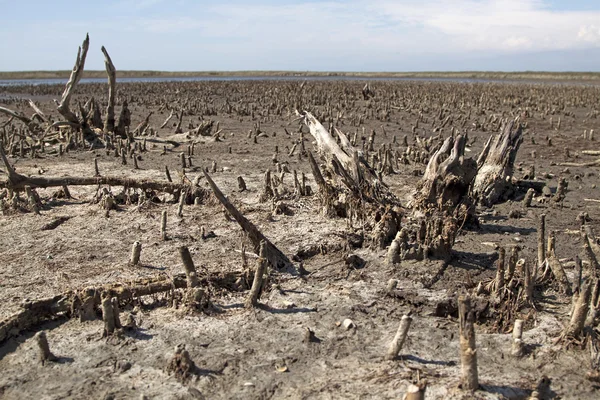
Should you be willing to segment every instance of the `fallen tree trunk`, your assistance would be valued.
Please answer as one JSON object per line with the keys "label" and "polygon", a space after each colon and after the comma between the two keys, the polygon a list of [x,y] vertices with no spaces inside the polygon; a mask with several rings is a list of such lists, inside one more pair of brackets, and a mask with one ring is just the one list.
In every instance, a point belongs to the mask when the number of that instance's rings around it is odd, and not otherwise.
{"label": "fallen tree trunk", "polygon": [[255,253],[259,254],[262,240],[264,243],[265,257],[275,269],[291,268],[291,272],[295,272],[295,268],[289,259],[271,242],[265,237],[255,225],[243,216],[221,191],[206,171],[203,171],[206,178],[213,192],[217,198],[225,208],[230,215],[235,219],[243,230],[247,233],[249,238],[253,245]]}
{"label": "fallen tree trunk", "polygon": [[[102,295],[108,295],[117,299],[119,303],[125,303],[141,297],[168,292],[174,289],[182,289],[187,287],[187,282],[185,274],[178,274],[170,278],[164,277],[137,280],[125,285],[120,283],[69,291],[49,298],[28,302],[22,304],[23,310],[0,322],[0,345],[12,337],[16,337],[25,331],[33,329],[48,321],[63,317],[72,317],[79,312],[78,307],[82,305],[82,298],[86,297],[92,301],[85,305],[95,310],[100,306]],[[201,279],[200,285],[207,285],[211,283],[222,286],[230,282],[235,282],[241,275],[240,272],[223,276],[216,274]]]}
{"label": "fallen tree trunk", "polygon": [[69,186],[76,186],[99,185],[121,186],[131,188],[157,191],[172,194],[178,194],[183,191],[189,195],[203,197],[207,194],[204,189],[197,187],[193,187],[189,185],[149,180],[105,176],[85,177],[33,177],[26,176],[16,173],[10,164],[3,150],[0,145],[0,156],[8,174],[8,179],[4,181],[0,181],[0,188],[5,188],[20,191],[24,190],[26,186],[33,188],[41,188]]}

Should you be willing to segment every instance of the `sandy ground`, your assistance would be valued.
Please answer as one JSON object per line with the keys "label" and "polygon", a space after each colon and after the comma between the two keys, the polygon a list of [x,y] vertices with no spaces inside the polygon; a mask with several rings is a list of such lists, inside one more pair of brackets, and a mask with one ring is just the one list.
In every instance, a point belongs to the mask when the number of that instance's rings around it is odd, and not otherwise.
{"label": "sandy ground", "polygon": [[[469,395],[459,390],[458,318],[436,312],[439,304],[494,278],[495,245],[522,247],[521,257],[536,259],[537,216],[546,213],[548,231],[555,231],[558,256],[567,264],[582,252],[577,214],[588,212],[591,226],[599,232],[600,210],[600,196],[598,167],[566,167],[560,163],[594,161],[580,151],[598,149],[596,141],[582,140],[583,130],[600,132],[600,121],[595,116],[599,89],[594,86],[385,82],[372,85],[377,96],[368,102],[362,99],[360,82],[320,82],[307,84],[299,95],[298,82],[207,82],[120,85],[118,103],[127,95],[134,127],[151,111],[150,125],[162,140],[173,135],[175,119],[159,130],[170,111],[161,106],[186,109],[182,127],[209,119],[219,121],[222,141],[196,144],[193,166],[184,172],[192,180],[216,160],[214,180],[235,205],[290,258],[311,246],[324,249],[302,260],[309,276],[301,277],[272,271],[259,309],[245,310],[246,289],[208,288],[213,306],[208,314],[168,306],[167,296],[154,295],[123,306],[122,319],[131,313],[140,328],[117,337],[101,338],[103,321],[56,320],[38,328],[46,330],[52,351],[60,357],[59,362],[40,365],[33,332],[25,332],[0,346],[0,397],[8,399],[116,398],[262,398],[334,399],[401,398],[411,382],[427,379],[427,399],[464,398],[527,398],[543,375],[552,380],[546,398],[598,399],[598,386],[585,378],[590,368],[589,352],[576,346],[566,349],[555,341],[569,318],[571,299],[559,293],[554,283],[536,288],[536,310],[522,310],[528,354],[519,360],[510,355],[510,328],[497,326],[493,313],[477,322],[477,342],[481,390]],[[428,119],[415,129],[420,137],[430,137],[440,109],[465,118],[456,128],[468,131],[472,144],[468,156],[476,157],[491,133],[476,124],[497,116],[513,116],[528,110],[528,128],[517,159],[517,179],[534,164],[537,179],[554,189],[560,176],[569,180],[569,190],[563,204],[556,204],[540,194],[520,218],[509,218],[510,211],[521,210],[522,192],[513,200],[488,209],[478,209],[479,227],[460,231],[451,261],[405,262],[393,268],[384,264],[385,250],[351,247],[349,237],[362,232],[362,226],[343,219],[322,217],[317,195],[285,200],[291,215],[273,214],[273,204],[259,202],[265,169],[275,169],[272,158],[277,145],[278,161],[308,176],[308,182],[316,189],[307,159],[287,154],[300,135],[292,110],[296,105],[322,115],[342,113],[340,128],[350,135],[376,132],[376,147],[407,135],[413,144],[412,128],[420,112]],[[5,212],[0,221],[0,320],[18,312],[26,299],[40,299],[69,290],[144,277],[171,276],[183,271],[177,247],[188,245],[199,273],[242,270],[241,246],[248,242],[236,222],[228,219],[215,201],[185,206],[182,217],[177,216],[177,204],[168,196],[158,195],[163,202],[121,205],[106,217],[100,206],[91,201],[98,188],[70,186],[73,199],[53,198],[54,189],[38,190],[43,203],[41,214]],[[95,158],[103,175],[163,180],[165,164],[176,181],[180,175],[179,153],[187,150],[187,143],[166,149],[149,141],[136,169],[103,150],[75,150],[60,156],[54,144],[36,158],[9,157],[19,174],[57,176],[91,176]],[[60,97],[60,86],[0,88],[4,106],[32,113],[23,99],[33,97],[44,111],[58,118],[50,99]],[[411,195],[425,166],[420,163],[403,166],[384,180],[404,203]],[[198,368],[189,380],[181,383],[165,368],[177,345],[184,345]],[[383,357],[404,313],[414,316],[408,339],[397,361],[385,361]],[[81,85],[78,100],[105,98],[105,85]],[[143,246],[140,266],[128,265],[130,249],[136,240]],[[362,268],[348,267],[344,261],[351,251],[367,261]],[[160,240],[160,214],[166,209],[168,241]],[[71,217],[53,231],[39,229],[59,216]],[[398,296],[387,296],[385,288],[390,278],[398,279]],[[254,143],[247,133],[259,124],[264,134]],[[236,177],[243,176],[249,190],[239,192]],[[287,173],[283,182],[293,190],[293,177]],[[305,341],[306,328],[314,332],[316,340]],[[346,330],[341,322],[350,318],[355,326]],[[202,240],[201,227],[215,235]],[[250,254],[250,269],[255,267],[255,257]],[[566,268],[571,281],[575,270]],[[9,120],[0,114],[0,125]]]}

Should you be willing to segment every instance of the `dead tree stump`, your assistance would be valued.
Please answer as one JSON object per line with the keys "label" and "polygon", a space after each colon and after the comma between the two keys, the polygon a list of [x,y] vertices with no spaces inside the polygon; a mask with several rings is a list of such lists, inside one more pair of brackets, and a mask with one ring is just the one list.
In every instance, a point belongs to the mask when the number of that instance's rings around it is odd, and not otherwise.
{"label": "dead tree stump", "polygon": [[168,363],[166,369],[168,373],[173,373],[178,381],[183,383],[187,381],[195,372],[197,368],[195,364],[191,359],[189,353],[183,345],[178,345],[175,350],[175,353]]}
{"label": "dead tree stump", "polygon": [[513,356],[518,357],[522,357],[524,350],[524,344],[522,340],[523,320],[517,319],[514,324],[512,335],[513,341],[512,346],[512,350],[511,352]]}
{"label": "dead tree stump", "polygon": [[427,380],[423,380],[416,384],[410,384],[402,400],[425,400],[425,393],[427,385]]}
{"label": "dead tree stump", "polygon": [[584,327],[587,316],[589,310],[592,286],[587,282],[582,288],[577,300],[569,323],[563,333],[563,337],[579,339]]}
{"label": "dead tree stump", "polygon": [[461,385],[464,390],[474,391],[479,388],[477,362],[476,345],[474,323],[474,313],[471,309],[471,303],[469,297],[460,296],[458,301],[459,309],[459,325],[460,347],[460,355],[462,368]]}
{"label": "dead tree stump", "polygon": [[102,299],[101,308],[102,306],[102,315],[104,323],[103,337],[107,337],[113,334],[116,328],[115,320],[115,316],[114,312],[111,297],[107,296]]}
{"label": "dead tree stump", "polygon": [[39,348],[39,355],[42,365],[49,361],[57,361],[58,359],[50,350],[45,331],[40,331],[35,335],[35,339],[37,344]]}
{"label": "dead tree stump", "polygon": [[133,243],[132,248],[130,260],[130,264],[132,265],[136,265],[139,263],[142,247],[141,242],[137,241]]}
{"label": "dead tree stump", "polygon": [[488,206],[495,204],[507,198],[513,191],[512,177],[516,156],[522,140],[522,126],[518,118],[514,120],[505,122],[502,133],[493,138],[491,136],[481,153],[477,162],[477,172],[471,190],[472,197],[479,203],[483,205]]}
{"label": "dead tree stump", "polygon": [[398,355],[401,350],[408,333],[412,321],[412,317],[408,315],[404,315],[401,320],[399,327],[396,334],[394,338],[390,344],[388,351],[386,355],[386,360],[394,360]]}
{"label": "dead tree stump", "polygon": [[179,249],[180,254],[183,264],[187,280],[187,284],[188,288],[193,288],[198,286],[199,282],[196,271],[189,249],[185,246],[181,246]]}
{"label": "dead tree stump", "polygon": [[469,200],[467,194],[471,183],[477,172],[477,166],[474,160],[464,158],[466,139],[462,134],[455,138],[451,137],[447,138],[439,149],[433,154],[428,163],[420,183],[415,198],[415,204],[418,209],[427,211],[433,208],[442,211],[455,210],[457,206]]}
{"label": "dead tree stump", "polygon": [[257,267],[255,272],[252,286],[249,294],[247,299],[245,303],[245,308],[251,308],[256,307],[259,296],[262,289],[263,283],[263,276],[265,272],[266,268],[265,249],[265,242],[263,241],[260,245],[260,252],[259,257],[257,261]]}

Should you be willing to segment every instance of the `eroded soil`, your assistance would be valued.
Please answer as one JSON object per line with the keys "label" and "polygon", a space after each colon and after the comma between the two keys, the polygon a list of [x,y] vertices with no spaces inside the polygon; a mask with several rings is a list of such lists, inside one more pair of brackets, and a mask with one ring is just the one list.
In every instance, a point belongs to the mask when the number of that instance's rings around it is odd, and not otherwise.
{"label": "eroded soil", "polygon": [[[154,136],[146,136],[147,151],[139,153],[139,170],[103,149],[74,148],[59,156],[58,142],[50,143],[33,160],[27,152],[8,157],[20,174],[58,177],[94,175],[94,158],[102,175],[164,180],[167,165],[174,180],[182,180],[180,154],[195,140],[192,166],[184,170],[191,182],[216,161],[216,170],[211,176],[236,207],[297,265],[301,261],[309,275],[298,276],[272,271],[257,309],[244,309],[248,286],[208,287],[212,307],[204,313],[170,305],[170,294],[144,297],[122,307],[122,320],[131,313],[139,328],[114,337],[102,338],[103,322],[61,318],[38,328],[46,331],[52,352],[60,357],[57,363],[40,364],[33,330],[14,337],[0,346],[0,397],[5,399],[126,398],[401,398],[409,384],[425,378],[428,383],[426,398],[527,398],[544,374],[552,381],[545,398],[598,399],[598,385],[585,377],[591,368],[589,350],[554,342],[569,319],[571,300],[551,282],[535,289],[535,309],[523,308],[517,315],[526,320],[526,357],[511,357],[510,321],[499,325],[492,314],[477,322],[477,343],[481,389],[474,394],[461,393],[457,317],[440,312],[440,304],[490,281],[495,275],[496,246],[520,246],[522,258],[536,260],[537,216],[546,214],[547,230],[555,232],[557,251],[572,282],[575,274],[572,261],[577,254],[583,257],[577,216],[585,211],[594,230],[600,231],[599,166],[566,166],[562,163],[585,163],[598,159],[581,151],[598,149],[597,141],[583,140],[583,130],[600,132],[600,120],[596,118],[600,88],[596,86],[384,82],[370,83],[376,96],[364,101],[361,90],[365,82],[262,82],[210,82],[119,84],[118,106],[127,97],[132,114],[132,129],[149,114]],[[463,227],[449,262],[435,260],[386,265],[385,251],[370,247],[367,239],[357,248],[355,238],[363,233],[362,222],[323,216],[318,196],[293,196],[293,174],[284,174],[286,214],[274,212],[276,204],[260,201],[264,171],[276,169],[273,157],[277,146],[277,162],[306,175],[310,186],[317,191],[306,156],[288,153],[301,136],[294,108],[311,110],[325,123],[330,120],[350,136],[358,133],[357,147],[375,130],[375,149],[388,142],[403,152],[403,136],[414,147],[417,139],[438,135],[441,120],[450,114],[454,120],[442,129],[446,137],[453,127],[470,136],[469,156],[476,158],[499,119],[523,114],[528,125],[517,159],[516,179],[535,166],[535,178],[555,190],[559,176],[567,179],[570,188],[560,204],[539,192],[528,209],[520,205],[525,191],[516,193],[513,199],[488,209],[478,208],[479,226]],[[178,246],[188,246],[201,277],[209,271],[242,272],[241,244],[249,244],[236,222],[228,218],[214,198],[197,205],[186,205],[180,218],[173,196],[158,193],[158,201],[120,204],[106,216],[100,205],[92,201],[99,187],[69,186],[72,199],[54,196],[58,188],[37,190],[43,203],[39,214],[5,209],[0,222],[0,320],[18,312],[26,299],[40,299],[70,290],[145,277],[170,276],[183,272]],[[60,97],[63,88],[57,86],[0,88],[0,105],[32,114],[24,99],[31,98],[55,121],[59,116],[51,99]],[[412,161],[398,166],[383,181],[407,205],[426,164]],[[174,135],[176,117],[160,129],[170,110],[186,110],[181,123],[184,132],[207,120],[219,121],[220,139]],[[184,345],[198,369],[183,383],[166,370],[177,345]],[[384,362],[384,355],[402,316],[411,311],[414,319],[400,358]],[[80,85],[75,101],[85,102],[91,95],[105,103],[105,85]],[[143,243],[140,265],[127,264],[134,241]],[[167,210],[167,241],[160,240],[160,215]],[[348,265],[345,260],[350,252],[367,261],[363,266]],[[53,230],[40,229],[62,215],[69,218]],[[385,289],[390,279],[398,279],[398,288],[391,296]],[[304,127],[305,149],[315,152],[309,132]],[[9,118],[0,113],[0,124],[10,131]],[[245,179],[247,191],[238,190],[237,177]],[[257,257],[249,253],[249,268],[254,270]],[[314,331],[315,339],[306,341],[306,328]],[[354,326],[347,330],[341,322],[350,318]],[[117,196],[123,189],[115,186],[109,189]],[[508,217],[515,210],[521,211],[520,218]],[[261,134],[252,138],[259,122]],[[156,138],[177,143],[157,143]],[[208,189],[205,178],[199,184]]]}

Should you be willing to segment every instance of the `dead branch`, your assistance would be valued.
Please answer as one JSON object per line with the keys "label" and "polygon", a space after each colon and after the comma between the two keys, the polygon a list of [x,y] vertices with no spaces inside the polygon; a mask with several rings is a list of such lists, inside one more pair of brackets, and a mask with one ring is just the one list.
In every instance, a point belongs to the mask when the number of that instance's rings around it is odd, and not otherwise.
{"label": "dead branch", "polygon": [[33,120],[36,116],[43,122],[47,122],[47,118],[45,115],[37,106],[31,99],[28,99],[28,102],[30,106],[34,111],[35,112],[32,117],[31,119]]}
{"label": "dead branch", "polygon": [[33,188],[61,187],[65,185],[70,186],[77,186],[100,185],[120,186],[137,189],[148,190],[173,194],[185,193],[193,197],[203,196],[207,193],[204,189],[197,187],[193,187],[189,185],[149,180],[105,176],[89,177],[42,177],[34,176],[30,177],[19,174],[14,171],[2,149],[0,147],[0,155],[7,171],[8,179],[0,182],[0,189],[5,188],[20,191],[25,190],[26,185]]}
{"label": "dead branch", "polygon": [[71,74],[68,82],[67,83],[60,102],[58,106],[58,111],[67,121],[81,126],[81,122],[77,117],[70,109],[70,101],[74,91],[75,87],[82,77],[89,44],[89,35],[86,33],[86,37],[81,46],[79,47],[77,57]]}
{"label": "dead branch", "polygon": [[170,121],[174,114],[174,110],[172,108],[170,114],[159,128],[160,129],[164,128],[168,123]]}
{"label": "dead branch", "polygon": [[140,124],[136,127],[132,133],[134,135],[143,135],[144,132],[149,125],[149,120],[153,113],[153,111],[151,111]]}
{"label": "dead branch", "polygon": [[25,116],[20,112],[16,112],[5,107],[0,106],[0,113],[3,113],[17,119],[25,124],[27,128],[32,134],[36,135],[41,132],[43,132],[43,130],[34,120],[29,118]]}
{"label": "dead branch", "polygon": [[203,171],[206,178],[213,192],[217,198],[229,213],[238,223],[242,229],[246,232],[254,247],[255,253],[259,254],[261,241],[265,241],[265,257],[271,264],[275,268],[280,269],[290,267],[295,270],[290,260],[258,230],[256,226],[243,216],[221,191],[206,171]]}

